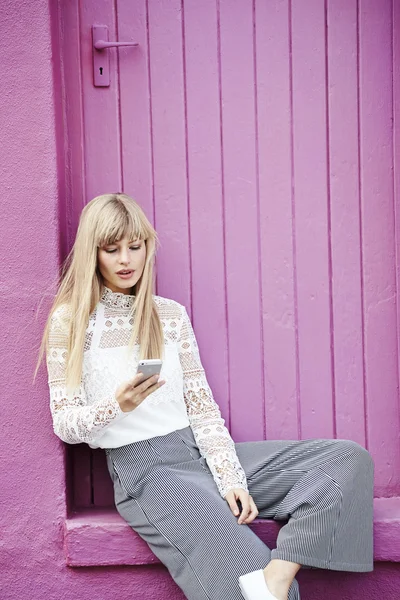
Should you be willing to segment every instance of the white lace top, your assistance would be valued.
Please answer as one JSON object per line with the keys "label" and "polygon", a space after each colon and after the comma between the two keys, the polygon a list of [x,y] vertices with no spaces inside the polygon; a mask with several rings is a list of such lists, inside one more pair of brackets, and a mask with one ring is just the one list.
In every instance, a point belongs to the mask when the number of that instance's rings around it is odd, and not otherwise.
{"label": "white lace top", "polygon": [[184,307],[175,301],[157,296],[153,297],[158,309],[164,333],[164,355],[160,378],[167,382],[162,387],[147,397],[137,408],[130,412],[122,412],[114,395],[118,386],[135,375],[138,361],[138,345],[128,352],[128,347],[134,316],[134,296],[115,293],[105,287],[101,299],[90,317],[86,333],[81,385],[74,395],[66,392],[65,373],[67,350],[69,310],[67,306],[60,306],[52,317],[47,358],[51,409],[55,433],[65,442],[73,444],[86,442],[93,448],[106,448],[117,447],[141,440],[167,434],[190,425],[192,429],[200,452],[205,457],[221,495],[225,496],[228,490],[237,487],[247,489],[246,478],[237,456],[234,445],[209,386],[201,363],[197,344],[190,320]]}

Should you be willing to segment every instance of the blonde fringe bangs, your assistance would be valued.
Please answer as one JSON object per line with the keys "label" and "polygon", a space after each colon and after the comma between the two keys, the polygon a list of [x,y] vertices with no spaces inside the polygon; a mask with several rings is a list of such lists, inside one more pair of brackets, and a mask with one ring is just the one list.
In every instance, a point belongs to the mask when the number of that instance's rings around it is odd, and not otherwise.
{"label": "blonde fringe bangs", "polygon": [[104,207],[100,216],[94,233],[96,246],[100,247],[114,243],[124,238],[129,238],[131,241],[148,239],[153,233],[139,217],[136,211],[129,210],[129,205],[127,206],[125,202],[121,202],[121,198],[112,201]]}

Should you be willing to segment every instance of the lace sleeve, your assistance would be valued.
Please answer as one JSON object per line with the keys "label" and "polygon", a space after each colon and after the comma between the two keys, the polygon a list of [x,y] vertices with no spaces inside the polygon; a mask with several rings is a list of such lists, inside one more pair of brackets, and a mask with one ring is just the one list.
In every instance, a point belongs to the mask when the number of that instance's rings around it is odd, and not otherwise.
{"label": "lace sleeve", "polygon": [[247,490],[246,477],[238,459],[233,441],[225,425],[219,409],[214,399],[201,362],[197,343],[191,323],[185,308],[183,306],[183,311],[181,328],[178,340],[178,350],[184,378],[184,396],[189,419],[197,445],[202,455],[206,460],[222,497],[232,488],[242,488]]}
{"label": "lace sleeve", "polygon": [[91,443],[100,438],[108,425],[127,414],[122,412],[115,397],[88,405],[82,385],[72,393],[67,392],[65,378],[67,358],[68,334],[68,309],[62,305],[52,316],[49,335],[49,343],[46,357],[48,374],[48,381],[50,393],[50,403],[54,432],[63,441],[72,444],[84,442]]}

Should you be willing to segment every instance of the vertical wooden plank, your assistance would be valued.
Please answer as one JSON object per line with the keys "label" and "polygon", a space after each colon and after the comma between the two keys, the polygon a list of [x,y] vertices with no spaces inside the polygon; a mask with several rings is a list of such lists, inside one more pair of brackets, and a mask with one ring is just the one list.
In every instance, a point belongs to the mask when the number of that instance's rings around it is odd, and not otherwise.
{"label": "vertical wooden plank", "polygon": [[84,444],[79,444],[68,447],[69,461],[71,468],[71,475],[69,482],[72,487],[72,492],[71,497],[73,506],[70,508],[77,508],[88,507],[92,505],[92,486],[91,463],[91,451],[88,445]]}
{"label": "vertical wooden plank", "polygon": [[357,0],[329,0],[327,16],[328,47],[329,161],[329,171],[331,223],[333,325],[335,378],[336,434],[338,438],[352,439],[365,446],[364,406],[363,340],[362,335],[362,300],[360,252],[359,172],[358,129],[358,65]]}
{"label": "vertical wooden plank", "polygon": [[151,143],[150,93],[149,78],[149,59],[147,39],[147,11],[146,0],[137,0],[132,3],[121,0],[117,0],[117,20],[118,40],[138,42],[139,46],[135,49],[127,48],[119,48],[119,69],[121,118],[122,164],[124,191],[136,199],[152,222],[154,217]]}
{"label": "vertical wooden plank", "polygon": [[258,235],[258,211],[255,130],[255,97],[253,23],[253,8],[251,0],[220,0],[220,41],[223,156],[226,262],[229,342],[231,416],[231,429],[235,439],[249,440],[262,439],[264,435],[264,423],[262,369]]}
{"label": "vertical wooden plank", "polygon": [[334,433],[330,315],[330,284],[327,165],[326,104],[325,39],[325,3],[318,0],[310,0],[305,11],[303,1],[292,0],[293,97],[295,224],[298,306],[299,364],[300,382],[302,437],[333,437]]}
{"label": "vertical wooden plank", "polygon": [[255,6],[258,118],[257,124],[259,155],[260,225],[261,238],[262,296],[264,336],[264,372],[266,392],[266,433],[268,439],[298,439],[298,434],[296,334],[293,264],[291,153],[291,86],[289,20],[289,1],[273,0],[267,3],[261,0],[257,0]]}
{"label": "vertical wooden plank", "polygon": [[[59,22],[62,78],[63,86],[63,109],[65,117],[64,126],[65,161],[65,190],[61,191],[61,198],[66,201],[60,203],[60,222],[67,225],[66,245],[60,248],[62,261],[73,244],[80,213],[84,205],[85,199],[85,173],[83,148],[84,144],[83,101],[80,47],[81,47],[79,4],[79,0],[72,0],[59,5]],[[67,482],[69,494],[70,508],[81,507],[87,507],[91,505],[91,480],[90,451],[88,446],[82,444],[77,446],[68,446],[66,450],[68,454],[67,465]]]}
{"label": "vertical wooden plank", "polygon": [[94,87],[93,83],[92,40],[92,24],[108,25],[110,42],[116,39],[116,33],[114,13],[112,0],[98,0],[94,2],[82,2],[81,9],[81,45],[82,67],[83,112],[85,141],[86,189],[87,201],[100,194],[121,191],[122,184],[121,177],[119,123],[118,78],[117,63],[117,48],[111,48],[103,51],[108,53],[110,58],[110,87]]}
{"label": "vertical wooden plank", "polygon": [[[400,300],[399,296],[400,284],[400,3],[393,1],[393,25],[392,29],[393,41],[393,67],[392,71],[393,75],[393,140],[394,144],[393,161],[394,189],[394,206],[395,228],[396,262],[396,291],[397,313],[397,338],[398,360],[398,375],[400,372],[400,358],[399,354],[400,342]],[[400,415],[400,396],[397,394],[399,417]],[[400,496],[400,485],[398,485],[395,494]],[[400,430],[400,421],[397,429]]]}
{"label": "vertical wooden plank", "polygon": [[196,0],[184,0],[184,33],[188,143],[188,191],[191,238],[193,320],[204,366],[216,399],[229,426],[229,381],[227,347],[223,229],[220,121],[217,23],[216,0],[206,0],[200,3]]}
{"label": "vertical wooden plank", "polygon": [[157,275],[158,291],[161,295],[174,298],[185,305],[191,311],[189,234],[188,225],[186,142],[185,105],[184,90],[181,0],[172,0],[165,2],[158,0],[148,0],[150,71],[153,136],[153,155],[155,210],[155,221],[162,247],[159,255]]}
{"label": "vertical wooden plank", "polygon": [[60,24],[60,40],[64,111],[65,116],[64,129],[65,159],[65,204],[62,203],[62,208],[66,214],[60,216],[61,222],[66,221],[67,226],[66,239],[67,246],[62,248],[63,254],[62,259],[66,256],[73,243],[80,213],[85,203],[85,169],[83,149],[84,145],[83,100],[81,64],[81,56],[80,52],[81,44],[80,33],[79,0],[71,0],[71,2],[61,3],[59,12]]}
{"label": "vertical wooden plank", "polygon": [[112,481],[109,475],[106,462],[106,456],[104,450],[98,449],[92,451],[92,466],[93,478],[92,482],[93,488],[93,502],[95,507],[105,507],[114,506],[114,494]]}
{"label": "vertical wooden plank", "polygon": [[393,163],[392,122],[393,111],[392,100],[392,0],[360,0],[360,97],[362,224],[365,344],[365,359],[367,406],[367,442],[376,462],[376,493],[390,495],[398,491],[400,477],[398,375],[395,251],[393,188],[392,167]]}

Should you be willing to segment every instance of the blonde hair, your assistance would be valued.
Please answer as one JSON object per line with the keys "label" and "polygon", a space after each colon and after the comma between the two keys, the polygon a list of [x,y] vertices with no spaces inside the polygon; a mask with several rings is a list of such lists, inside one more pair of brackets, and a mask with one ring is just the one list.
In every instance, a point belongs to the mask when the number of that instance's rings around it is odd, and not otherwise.
{"label": "blonde hair", "polygon": [[140,207],[132,198],[124,194],[105,194],[96,197],[88,203],[82,211],[74,245],[65,262],[62,269],[59,288],[46,323],[35,372],[35,376],[45,353],[48,349],[50,328],[53,314],[60,306],[67,305],[69,317],[68,350],[66,373],[66,384],[68,389],[73,389],[80,385],[86,330],[90,315],[99,301],[103,291],[104,283],[97,264],[97,256],[98,248],[118,241],[125,237],[131,240],[144,240],[146,247],[146,256],[144,269],[141,278],[134,287],[135,301],[132,310],[135,316],[129,347],[133,347],[136,341],[140,344],[140,358],[161,358],[164,343],[162,326],[153,297],[153,268],[158,241],[156,232]]}

